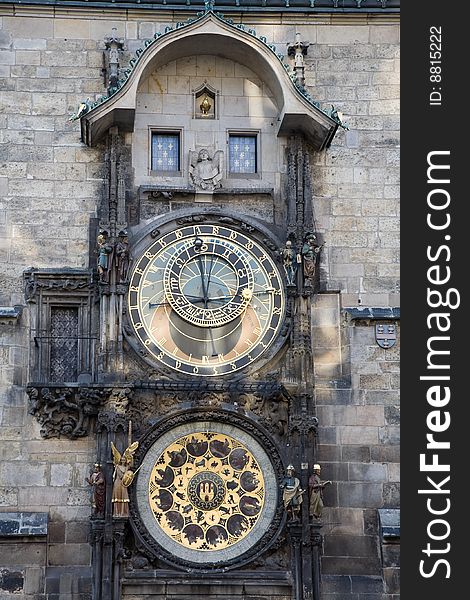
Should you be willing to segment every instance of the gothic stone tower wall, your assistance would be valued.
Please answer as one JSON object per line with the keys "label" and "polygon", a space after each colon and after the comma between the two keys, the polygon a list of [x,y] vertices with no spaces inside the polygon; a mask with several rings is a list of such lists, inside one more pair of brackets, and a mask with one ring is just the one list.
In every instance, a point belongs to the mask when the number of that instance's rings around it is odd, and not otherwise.
{"label": "gothic stone tower wall", "polygon": [[[91,592],[90,491],[84,480],[97,457],[93,418],[85,419],[71,440],[37,421],[25,390],[28,382],[58,381],[61,361],[51,367],[48,342],[52,324],[44,325],[46,307],[54,306],[56,318],[69,318],[72,335],[79,327],[82,336],[76,347],[61,350],[78,353],[86,375],[80,382],[87,386],[100,369],[95,343],[98,329],[97,298],[91,273],[96,264],[96,239],[108,159],[104,142],[90,148],[80,141],[79,122],[67,120],[82,100],[105,92],[103,73],[104,40],[113,34],[125,43],[119,61],[123,67],[143,42],[182,18],[178,11],[65,10],[1,3],[0,8],[1,143],[0,152],[0,306],[0,398],[0,537],[1,590],[26,599],[88,598]],[[311,153],[313,201],[317,230],[325,244],[320,257],[318,289],[313,301],[311,338],[314,363],[315,409],[319,422],[315,461],[322,463],[322,476],[334,482],[325,491],[321,590],[323,599],[397,597],[397,546],[381,544],[377,509],[399,507],[398,422],[398,344],[384,350],[375,341],[375,324],[395,324],[398,305],[398,24],[394,14],[362,15],[264,13],[244,14],[241,20],[284,52],[298,31],[310,45],[304,62],[307,90],[327,109],[331,104],[344,113],[350,131],[339,130],[327,150]],[[228,129],[245,131],[248,117],[259,120],[254,127],[263,132],[263,186],[275,192],[217,197],[217,207],[280,225],[286,217],[283,190],[288,178],[285,148],[269,131],[270,120],[276,117],[271,90],[245,65],[212,55],[193,56],[170,59],[142,83],[138,91],[137,121],[150,112],[157,114],[164,129],[191,118],[193,91],[205,81],[220,93],[219,105],[224,123],[210,139],[195,128],[189,147],[219,145],[218,136]],[[191,206],[192,200],[151,190],[153,178],[144,174],[146,129],[123,135],[124,152],[132,153],[132,167],[124,173],[130,221],[147,223],[162,214]],[[103,392],[109,401],[116,402],[125,388]],[[33,282],[30,277],[31,267],[38,270]]]}

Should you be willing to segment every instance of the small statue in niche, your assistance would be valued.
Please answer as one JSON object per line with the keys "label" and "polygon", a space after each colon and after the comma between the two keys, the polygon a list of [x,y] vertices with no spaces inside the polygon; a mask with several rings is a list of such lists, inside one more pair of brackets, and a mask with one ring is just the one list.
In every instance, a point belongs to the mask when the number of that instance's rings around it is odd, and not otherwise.
{"label": "small statue in niche", "polygon": [[121,232],[115,247],[115,251],[116,277],[118,283],[126,283],[129,267],[130,258],[129,255],[129,246],[127,234],[125,232]]}
{"label": "small statue in niche", "polygon": [[95,463],[94,468],[94,472],[90,473],[90,476],[86,478],[86,482],[92,487],[92,507],[96,516],[104,516],[105,506],[106,483],[100,463]]}
{"label": "small statue in niche", "polygon": [[290,521],[295,522],[299,520],[299,514],[303,498],[304,491],[300,487],[300,480],[294,475],[295,471],[294,467],[290,463],[286,470],[286,475],[282,481],[280,488],[283,490],[283,501],[284,507],[288,514]]}
{"label": "small statue in niche", "polygon": [[286,274],[287,284],[290,286],[295,286],[295,278],[297,270],[297,255],[291,240],[287,240],[284,248],[281,253],[283,265]]}
{"label": "small statue in niche", "polygon": [[113,517],[127,518],[129,514],[129,499],[128,488],[134,480],[135,472],[131,469],[133,465],[133,456],[140,442],[136,441],[129,445],[121,455],[112,441],[111,444],[114,465],[112,498],[113,510]]}
{"label": "small statue in niche", "polygon": [[203,116],[208,116],[210,111],[212,107],[212,105],[207,95],[204,95],[203,99],[199,107]]}
{"label": "small statue in niche", "polygon": [[216,151],[211,159],[208,149],[202,148],[199,153],[190,151],[190,178],[194,186],[201,190],[210,192],[221,187],[221,182],[223,175],[223,151]]}
{"label": "small statue in niche", "polygon": [[311,516],[317,519],[321,519],[324,504],[323,503],[323,491],[326,485],[331,484],[331,481],[322,481],[320,477],[321,471],[321,466],[318,464],[314,464],[313,473],[309,479],[310,498],[309,507],[309,512]]}
{"label": "small statue in niche", "polygon": [[314,280],[316,269],[316,264],[319,252],[320,252],[324,244],[320,245],[316,244],[316,236],[313,234],[308,234],[302,248],[303,269],[304,279],[304,284],[307,286],[311,286]]}
{"label": "small statue in niche", "polygon": [[103,233],[97,236],[98,251],[97,268],[100,282],[105,283],[109,283],[109,271],[111,255],[113,248],[112,244],[108,243],[106,236]]}

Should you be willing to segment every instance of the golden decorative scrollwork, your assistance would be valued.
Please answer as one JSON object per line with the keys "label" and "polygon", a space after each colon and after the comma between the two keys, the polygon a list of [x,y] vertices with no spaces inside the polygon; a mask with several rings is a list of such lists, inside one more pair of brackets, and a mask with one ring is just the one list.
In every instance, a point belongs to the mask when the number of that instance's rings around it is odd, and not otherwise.
{"label": "golden decorative scrollwork", "polygon": [[196,432],[181,438],[170,444],[158,458],[151,472],[149,484],[149,503],[156,520],[164,533],[186,548],[208,551],[218,550],[234,545],[246,537],[256,524],[263,508],[265,492],[264,478],[260,467],[253,455],[244,445],[228,435],[210,432]]}

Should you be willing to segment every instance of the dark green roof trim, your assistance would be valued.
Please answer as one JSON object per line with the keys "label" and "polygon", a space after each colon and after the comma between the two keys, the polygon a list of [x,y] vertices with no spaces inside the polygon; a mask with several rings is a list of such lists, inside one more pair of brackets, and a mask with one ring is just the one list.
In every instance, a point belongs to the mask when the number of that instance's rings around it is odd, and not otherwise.
{"label": "dark green roof trim", "polygon": [[202,19],[209,13],[213,14],[220,21],[244,33],[252,36],[264,44],[278,59],[289,76],[295,89],[299,95],[311,105],[333,120],[339,126],[348,129],[347,125],[343,124],[337,111],[332,104],[331,109],[327,110],[322,109],[319,104],[301,84],[297,81],[296,74],[289,64],[285,62],[285,55],[278,52],[276,46],[268,42],[266,36],[258,36],[256,30],[239,23],[236,25],[232,19],[228,19],[220,13],[214,12],[212,7],[213,3],[209,0],[205,3],[205,11],[197,13],[196,18],[191,18],[166,27],[163,33],[158,32],[151,38],[144,42],[144,46],[137,49],[133,58],[130,59],[128,68],[124,71],[123,78],[119,80],[117,86],[109,90],[107,95],[103,95],[93,102],[88,99],[81,103],[77,112],[71,116],[69,120],[73,121],[79,119],[104,103],[114,96],[126,83],[141,58],[147,49],[158,40],[164,36],[193,24]]}
{"label": "dark green roof trim", "polygon": [[[398,13],[400,9],[400,0],[223,0],[215,3],[215,9],[227,12],[262,12],[315,13]],[[204,5],[204,0],[115,0],[111,2],[99,0],[0,0],[0,4],[26,6],[36,5],[40,6],[93,8],[119,10],[137,9],[142,10],[168,10],[191,11],[200,10]]]}

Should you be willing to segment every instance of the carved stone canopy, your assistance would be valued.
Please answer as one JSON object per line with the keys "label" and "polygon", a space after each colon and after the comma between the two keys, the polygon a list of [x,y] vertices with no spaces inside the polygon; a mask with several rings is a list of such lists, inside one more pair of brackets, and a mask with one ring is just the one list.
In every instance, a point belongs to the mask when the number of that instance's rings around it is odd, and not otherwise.
{"label": "carved stone canopy", "polygon": [[294,131],[302,131],[314,148],[320,150],[329,145],[340,123],[320,108],[306,92],[298,87],[291,76],[295,77],[295,73],[289,74],[273,46],[268,44],[266,39],[257,36],[256,31],[234,23],[212,12],[208,12],[203,16],[168,31],[160,37],[148,41],[145,48],[140,49],[124,82],[117,92],[97,105],[87,106],[74,118],[81,117],[82,139],[90,146],[95,146],[112,125],[117,125],[123,131],[134,131],[137,91],[140,82],[156,69],[170,61],[193,55],[195,47],[200,54],[217,54],[250,67],[273,92],[274,99],[279,111],[277,135],[290,135]]}
{"label": "carved stone canopy", "polygon": [[193,101],[194,105],[193,110],[193,117],[196,119],[202,119],[207,120],[219,118],[218,102],[219,98],[219,91],[211,87],[206,81],[197,88],[193,90]]}

